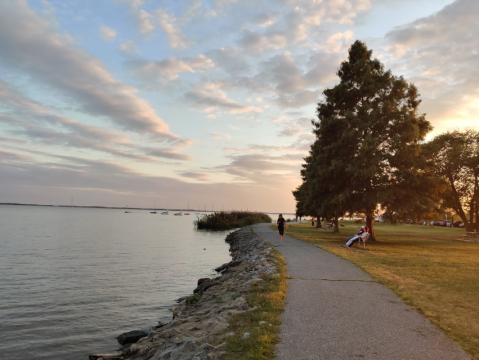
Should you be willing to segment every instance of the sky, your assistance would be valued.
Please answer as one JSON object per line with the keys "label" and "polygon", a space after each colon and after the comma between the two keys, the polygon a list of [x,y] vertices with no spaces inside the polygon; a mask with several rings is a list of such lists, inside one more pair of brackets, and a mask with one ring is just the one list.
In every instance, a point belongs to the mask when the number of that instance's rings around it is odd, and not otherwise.
{"label": "sky", "polygon": [[348,49],[355,40],[364,41],[386,68],[416,85],[423,99],[420,109],[435,128],[428,138],[447,131],[479,128],[479,0],[85,0],[0,0],[0,202],[70,205],[93,206],[197,208],[211,210],[248,210],[274,212],[294,212],[295,202],[291,192],[301,183],[300,168],[313,140],[311,120],[315,118],[316,104],[324,99],[322,92],[338,83],[336,72],[341,62],[347,59]]}

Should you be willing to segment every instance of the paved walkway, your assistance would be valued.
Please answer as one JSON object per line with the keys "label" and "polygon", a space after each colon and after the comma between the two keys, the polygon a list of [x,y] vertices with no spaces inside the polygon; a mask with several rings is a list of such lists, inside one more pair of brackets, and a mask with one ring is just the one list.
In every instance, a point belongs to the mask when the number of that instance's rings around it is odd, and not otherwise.
{"label": "paved walkway", "polygon": [[373,281],[369,275],[350,263],[316,247],[285,235],[280,245],[278,233],[270,229],[267,224],[258,224],[253,227],[257,235],[276,246],[287,262],[288,275],[295,278],[288,281],[289,288],[285,311],[282,316],[281,341],[276,348],[277,360],[347,360],[351,359],[406,360],[453,360],[472,359],[440,331],[430,324],[428,320],[408,306],[396,295],[383,285]]}

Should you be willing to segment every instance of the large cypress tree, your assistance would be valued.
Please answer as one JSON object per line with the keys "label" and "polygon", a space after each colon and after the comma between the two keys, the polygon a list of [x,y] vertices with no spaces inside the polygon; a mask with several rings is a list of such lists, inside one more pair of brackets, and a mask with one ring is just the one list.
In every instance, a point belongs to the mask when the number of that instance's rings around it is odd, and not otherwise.
{"label": "large cypress tree", "polygon": [[410,203],[417,201],[417,194],[415,190],[427,175],[419,165],[421,142],[432,127],[423,114],[418,114],[419,95],[415,86],[407,82],[401,77],[394,76],[376,59],[372,59],[372,53],[363,42],[357,41],[350,47],[348,60],[342,63],[337,73],[340,79],[339,84],[323,92],[325,99],[318,104],[317,111],[318,121],[314,122],[317,141],[312,147],[310,165],[315,169],[309,171],[308,188],[316,188],[317,202],[323,202],[322,212],[331,215],[341,215],[346,212],[366,214],[367,225],[371,228],[371,239],[375,241],[374,226],[374,213],[381,207],[385,212],[408,207]]}

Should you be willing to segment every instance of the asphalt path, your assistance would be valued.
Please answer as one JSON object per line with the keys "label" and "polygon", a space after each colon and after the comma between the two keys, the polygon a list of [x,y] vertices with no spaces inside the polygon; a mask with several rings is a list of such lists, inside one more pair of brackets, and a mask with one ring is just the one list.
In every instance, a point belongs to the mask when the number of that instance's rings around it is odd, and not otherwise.
{"label": "asphalt path", "polygon": [[[453,360],[472,359],[423,316],[408,306],[388,288],[376,282],[367,274],[351,263],[314,246],[285,235],[281,244],[278,233],[270,229],[268,224],[260,224],[252,226],[257,235],[275,246],[287,262],[287,274],[293,278],[288,280],[289,287],[281,325],[280,342],[276,348],[277,359],[284,360],[347,360],[351,359],[410,360]],[[343,251],[360,251],[355,249]]]}

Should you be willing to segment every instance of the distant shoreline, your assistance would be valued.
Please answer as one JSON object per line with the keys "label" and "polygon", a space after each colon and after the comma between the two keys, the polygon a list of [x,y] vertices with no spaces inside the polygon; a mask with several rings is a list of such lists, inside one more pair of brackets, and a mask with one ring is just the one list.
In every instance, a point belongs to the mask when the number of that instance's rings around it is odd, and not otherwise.
{"label": "distant shoreline", "polygon": [[[199,212],[207,213],[222,212],[220,211],[215,211],[196,209],[177,209],[155,208],[149,208],[127,207],[123,207],[101,206],[95,206],[89,205],[85,206],[73,205],[61,205],[39,204],[35,204],[13,203],[0,203],[0,205],[30,206],[55,207],[62,207],[71,208],[69,207],[78,208],[84,208],[107,209],[113,209],[126,210],[124,209],[133,210],[156,210],[160,211],[162,210],[190,212],[194,211]],[[278,214],[281,212],[268,212],[260,211],[267,214]],[[295,216],[295,214],[293,213],[282,212],[282,214]],[[233,210],[229,210],[225,212],[233,211]],[[235,211],[239,210],[234,210]]]}

